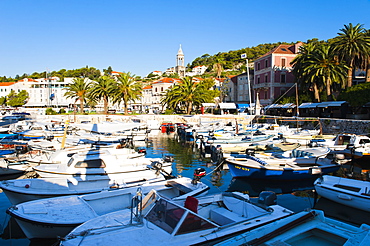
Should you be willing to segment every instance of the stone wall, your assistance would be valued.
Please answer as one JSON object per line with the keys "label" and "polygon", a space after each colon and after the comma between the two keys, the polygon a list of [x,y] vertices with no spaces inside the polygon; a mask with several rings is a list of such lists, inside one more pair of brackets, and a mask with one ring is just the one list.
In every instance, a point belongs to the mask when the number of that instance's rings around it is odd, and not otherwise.
{"label": "stone wall", "polygon": [[320,119],[320,121],[322,128],[324,134],[328,134],[347,133],[351,133],[355,134],[366,135],[370,134],[370,120],[362,120],[342,119]]}

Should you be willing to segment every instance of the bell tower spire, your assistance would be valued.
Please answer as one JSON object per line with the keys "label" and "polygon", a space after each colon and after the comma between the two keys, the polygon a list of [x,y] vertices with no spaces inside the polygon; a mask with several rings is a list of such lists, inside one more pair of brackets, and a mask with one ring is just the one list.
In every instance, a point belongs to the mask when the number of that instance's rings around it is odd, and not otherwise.
{"label": "bell tower spire", "polygon": [[184,59],[184,55],[183,53],[181,44],[180,43],[180,47],[177,54],[176,58],[177,60],[176,65],[176,69],[175,70],[177,74],[178,72],[179,77],[184,77],[185,75],[185,70]]}

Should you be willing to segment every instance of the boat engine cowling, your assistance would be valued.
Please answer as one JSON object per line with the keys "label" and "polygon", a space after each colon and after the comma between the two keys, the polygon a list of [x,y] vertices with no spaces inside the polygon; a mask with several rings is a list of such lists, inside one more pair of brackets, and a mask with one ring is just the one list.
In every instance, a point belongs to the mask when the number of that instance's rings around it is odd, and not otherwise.
{"label": "boat engine cowling", "polygon": [[195,170],[193,175],[193,179],[191,183],[195,185],[196,184],[201,180],[201,178],[205,176],[206,174],[206,172],[204,168],[198,168],[196,169]]}
{"label": "boat engine cowling", "polygon": [[259,195],[258,199],[258,203],[262,205],[269,206],[278,204],[277,203],[277,197],[275,192],[271,191],[262,191]]}

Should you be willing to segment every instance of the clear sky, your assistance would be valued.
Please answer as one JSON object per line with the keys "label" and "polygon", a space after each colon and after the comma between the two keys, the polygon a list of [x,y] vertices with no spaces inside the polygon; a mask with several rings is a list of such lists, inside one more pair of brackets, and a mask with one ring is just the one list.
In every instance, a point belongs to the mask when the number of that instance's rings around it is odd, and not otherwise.
{"label": "clear sky", "polygon": [[313,38],[325,40],[335,37],[346,24],[363,24],[365,28],[370,29],[370,0],[310,0],[306,1],[288,0],[284,1],[268,0],[254,1],[246,0],[97,0],[0,0],[0,76],[14,77],[16,75],[30,74],[34,72],[55,71],[62,69],[76,69],[88,66],[102,70],[110,66],[116,71],[129,72],[143,77],[156,70],[163,71],[176,65],[176,55],[181,43],[185,58],[185,64],[191,63],[194,59],[205,54],[213,55],[219,52],[225,52],[258,45],[264,43],[306,41]]}

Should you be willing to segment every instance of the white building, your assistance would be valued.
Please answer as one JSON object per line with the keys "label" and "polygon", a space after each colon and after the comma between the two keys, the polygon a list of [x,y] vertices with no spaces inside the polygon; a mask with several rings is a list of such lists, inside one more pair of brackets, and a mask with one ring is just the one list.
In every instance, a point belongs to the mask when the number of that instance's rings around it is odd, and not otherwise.
{"label": "white building", "polygon": [[68,86],[72,82],[73,78],[65,78],[65,82],[60,82],[58,77],[46,78],[38,79],[34,79],[26,78],[21,80],[17,82],[6,82],[0,83],[0,97],[6,97],[12,90],[18,93],[23,90],[27,91],[29,95],[29,98],[25,106],[26,107],[66,107],[74,103],[74,98],[69,98],[67,99],[64,95],[66,91],[64,88]]}

